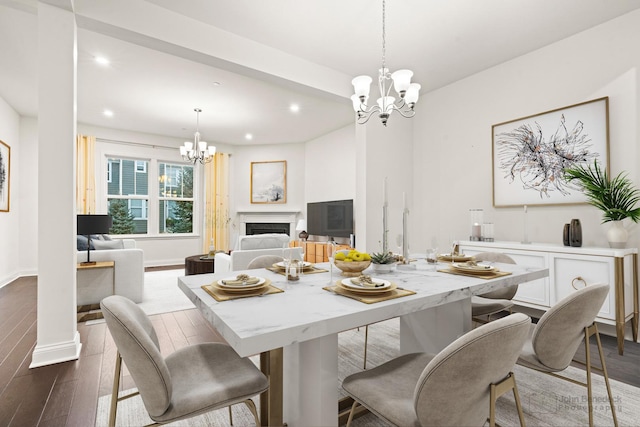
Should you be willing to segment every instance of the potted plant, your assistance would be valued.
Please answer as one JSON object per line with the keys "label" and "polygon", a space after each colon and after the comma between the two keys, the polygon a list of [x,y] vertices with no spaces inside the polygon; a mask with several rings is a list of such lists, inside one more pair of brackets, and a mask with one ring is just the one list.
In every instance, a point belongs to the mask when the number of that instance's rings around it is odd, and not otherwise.
{"label": "potted plant", "polygon": [[640,192],[628,177],[626,173],[622,172],[612,179],[608,175],[606,171],[599,166],[598,162],[594,160],[593,165],[578,165],[564,170],[565,179],[569,182],[577,180],[588,200],[588,203],[603,211],[603,223],[612,222],[612,226],[606,234],[611,248],[624,248],[629,235],[621,223],[623,219],[628,218],[637,223],[640,219],[640,208],[635,207],[640,198]]}
{"label": "potted plant", "polygon": [[395,269],[398,259],[393,253],[389,252],[382,252],[378,253],[371,253],[371,259],[373,270],[377,273],[387,273],[392,271]]}

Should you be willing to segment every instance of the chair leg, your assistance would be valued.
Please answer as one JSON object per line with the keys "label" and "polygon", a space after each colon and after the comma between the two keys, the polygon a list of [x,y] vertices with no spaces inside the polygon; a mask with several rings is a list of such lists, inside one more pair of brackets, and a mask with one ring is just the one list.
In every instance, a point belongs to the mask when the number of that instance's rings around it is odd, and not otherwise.
{"label": "chair leg", "polygon": [[233,426],[233,418],[231,405],[229,405],[228,408],[230,423],[231,426]]}
{"label": "chair leg", "polygon": [[526,427],[524,416],[516,384],[514,373],[510,372],[507,377],[498,383],[490,385],[490,414],[489,421],[490,427],[496,427],[495,416],[497,399],[508,391],[513,390],[517,410],[521,426],[522,427]]}
{"label": "chair leg", "polygon": [[119,389],[121,370],[122,359],[119,351],[117,351],[112,392],[108,423],[109,427],[115,427],[116,419],[117,408]]}
{"label": "chair leg", "polygon": [[595,323],[590,327],[588,329],[587,341],[586,345],[588,345],[589,338],[592,334],[596,336],[596,341],[604,379],[609,399],[614,425],[616,427],[618,426],[617,416],[616,414],[614,400],[613,398],[606,366],[605,360],[597,326]]}
{"label": "chair leg", "polygon": [[366,325],[365,328],[365,332],[364,351],[364,358],[363,369],[367,370],[366,369],[367,357],[368,335],[368,325]]}
{"label": "chair leg", "polygon": [[[256,423],[256,426],[260,426],[260,421],[255,403],[250,399],[248,399],[243,402],[249,409],[253,415]],[[231,411],[231,407],[229,407],[230,412]]]}
{"label": "chair leg", "polygon": [[593,427],[593,413],[592,394],[591,371],[591,367],[589,337],[589,329],[587,326],[585,329],[585,338],[584,342],[585,348],[586,372],[587,383],[588,403],[589,426]]}
{"label": "chair leg", "polygon": [[353,417],[355,410],[358,404],[358,402],[354,400],[351,409],[347,422],[346,427],[350,427]]}

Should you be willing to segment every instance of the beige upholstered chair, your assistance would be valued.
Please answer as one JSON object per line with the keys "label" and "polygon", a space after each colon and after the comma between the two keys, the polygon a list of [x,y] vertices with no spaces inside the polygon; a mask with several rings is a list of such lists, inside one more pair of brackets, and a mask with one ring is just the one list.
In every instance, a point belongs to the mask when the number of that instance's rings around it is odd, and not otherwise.
{"label": "beige upholstered chair", "polygon": [[[593,368],[602,372],[604,377],[614,422],[617,427],[617,418],[601,343],[597,327],[594,321],[606,298],[609,291],[609,284],[592,284],[569,295],[558,302],[543,315],[535,325],[531,325],[530,332],[517,363],[522,365],[586,387],[588,391],[589,424],[593,427],[593,416],[591,373]],[[572,360],[579,346],[584,341],[586,361],[586,384],[554,373],[566,370]],[[601,369],[592,366],[589,343],[591,335],[595,335],[601,365]]]}
{"label": "beige upholstered chair", "polygon": [[275,255],[261,255],[249,262],[247,269],[254,269],[271,267],[275,263],[283,261],[283,257]]}
{"label": "beige upholstered chair", "polygon": [[522,313],[516,313],[481,326],[460,337],[436,355],[424,353],[414,353],[401,356],[377,367],[348,376],[341,387],[355,400],[346,426],[349,426],[358,403],[362,405],[377,416],[396,426],[483,426],[488,418],[491,426],[495,425],[495,402],[500,395],[513,390],[521,424],[524,427],[524,419],[512,369],[522,348],[531,319]]}
{"label": "beige upholstered chair", "polygon": [[[158,425],[192,417],[207,412],[242,402],[248,406],[255,418],[256,425],[260,425],[256,408],[250,398],[268,389],[268,380],[250,360],[241,357],[226,343],[202,343],[181,348],[165,358],[160,353],[157,335],[149,318],[135,303],[122,296],[111,296],[102,300],[101,307],[106,323],[118,350],[111,405],[109,425],[114,427],[118,401],[140,394],[150,418]],[[137,393],[118,398],[120,374],[123,359],[138,389]]]}
{"label": "beige upholstered chair", "polygon": [[[511,301],[518,289],[518,285],[513,285],[478,296],[472,296],[472,316],[474,320],[480,323],[485,323],[490,320],[491,315],[495,314],[502,311],[510,311],[515,304]],[[503,263],[507,264],[515,264],[514,260],[505,254],[493,252],[482,252],[473,256],[478,261]],[[480,318],[480,316],[486,316],[486,318]]]}

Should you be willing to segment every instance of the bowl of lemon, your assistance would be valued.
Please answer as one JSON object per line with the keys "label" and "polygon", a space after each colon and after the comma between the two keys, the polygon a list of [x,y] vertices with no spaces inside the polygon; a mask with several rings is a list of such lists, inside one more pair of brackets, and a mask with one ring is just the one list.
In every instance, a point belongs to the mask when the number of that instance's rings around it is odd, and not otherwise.
{"label": "bowl of lemon", "polygon": [[358,277],[371,263],[371,258],[369,254],[352,249],[353,250],[343,250],[339,251],[335,254],[334,261],[335,266],[342,271],[342,275],[348,277]]}

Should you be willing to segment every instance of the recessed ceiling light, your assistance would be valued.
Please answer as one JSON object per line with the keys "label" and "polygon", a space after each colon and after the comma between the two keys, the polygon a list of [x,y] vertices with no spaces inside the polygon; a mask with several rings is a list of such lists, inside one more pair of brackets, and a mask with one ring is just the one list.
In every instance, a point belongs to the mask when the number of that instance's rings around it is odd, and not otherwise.
{"label": "recessed ceiling light", "polygon": [[247,140],[251,140],[253,139],[253,135],[249,133],[248,132],[245,136],[246,141]]}
{"label": "recessed ceiling light", "polygon": [[291,112],[298,113],[300,109],[300,106],[297,104],[291,104],[289,108]]}
{"label": "recessed ceiling light", "polygon": [[216,81],[214,81],[213,84],[215,86],[220,86],[221,84],[220,82]]}
{"label": "recessed ceiling light", "polygon": [[103,112],[103,116],[104,115],[108,117],[113,117],[114,114],[113,111],[105,109]]}
{"label": "recessed ceiling light", "polygon": [[103,65],[105,66],[110,64],[110,60],[105,57],[101,56],[96,56],[95,58],[95,62],[101,65]]}

